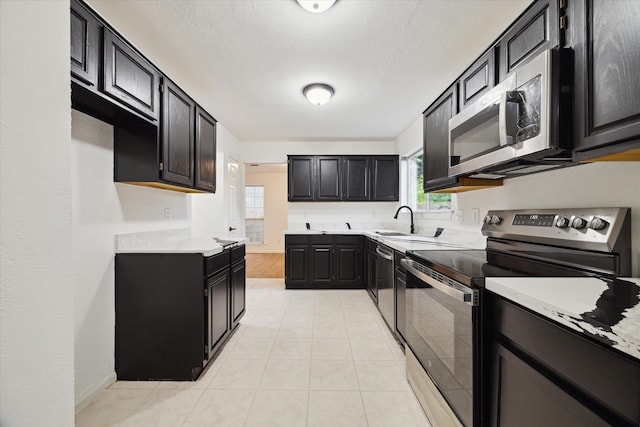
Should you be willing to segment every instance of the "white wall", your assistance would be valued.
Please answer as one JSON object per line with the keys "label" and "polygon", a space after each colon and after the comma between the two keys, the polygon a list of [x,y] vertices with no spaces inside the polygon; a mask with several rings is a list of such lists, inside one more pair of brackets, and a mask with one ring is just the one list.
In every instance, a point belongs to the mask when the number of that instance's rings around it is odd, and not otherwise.
{"label": "white wall", "polygon": [[0,426],[68,426],[74,424],[73,385],[73,291],[71,267],[71,220],[70,132],[69,45],[69,2],[5,1],[0,2],[0,295]]}
{"label": "white wall", "polygon": [[[502,187],[460,193],[452,196],[453,210],[462,210],[462,222],[454,215],[443,213],[417,215],[417,224],[431,228],[435,225],[462,228],[480,229],[480,225],[473,222],[472,208],[478,208],[481,219],[489,209],[563,208],[580,207],[632,207],[632,256],[634,276],[640,276],[640,191],[636,188],[640,180],[640,162],[601,162],[581,165],[505,180]],[[399,153],[403,156],[422,146],[422,117],[418,117],[396,140]],[[405,214],[403,221],[409,220]]]}
{"label": "white wall", "polygon": [[240,144],[236,137],[218,122],[217,127],[217,160],[216,193],[202,194],[189,194],[191,217],[191,228],[193,237],[218,237],[223,238],[229,236],[229,207],[231,200],[228,187],[229,165],[230,158],[238,161],[239,167],[237,184],[240,191],[237,209],[239,216],[237,235],[244,236],[244,168],[240,151]]}
{"label": "white wall", "polygon": [[287,155],[310,155],[333,154],[337,155],[360,154],[396,154],[396,144],[392,141],[369,141],[364,140],[360,141],[243,141],[242,146],[242,157],[246,163],[286,163],[287,159]]}
{"label": "white wall", "polygon": [[288,228],[287,193],[287,173],[286,169],[279,173],[250,173],[251,168],[248,168],[245,177],[245,185],[260,185],[264,186],[264,244],[251,244],[247,245],[247,252],[252,253],[284,253],[284,230]]}
{"label": "white wall", "polygon": [[[71,171],[73,204],[73,273],[75,312],[75,401],[79,408],[115,378],[114,365],[114,293],[115,285],[114,266],[115,234],[164,229],[187,228],[191,225],[187,194],[113,182],[113,126],[72,109],[71,115],[72,121],[71,145],[72,163]],[[164,219],[167,207],[170,211],[170,220]]]}

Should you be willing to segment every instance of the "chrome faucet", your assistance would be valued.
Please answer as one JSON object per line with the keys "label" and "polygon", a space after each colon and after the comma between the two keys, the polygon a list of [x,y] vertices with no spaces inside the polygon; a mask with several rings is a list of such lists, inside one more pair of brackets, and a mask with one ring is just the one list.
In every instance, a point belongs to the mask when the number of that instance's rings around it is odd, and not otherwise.
{"label": "chrome faucet", "polygon": [[413,211],[410,206],[404,205],[398,208],[393,218],[397,220],[398,218],[398,213],[399,213],[401,209],[406,208],[409,210],[411,217],[410,234],[415,234],[414,222]]}

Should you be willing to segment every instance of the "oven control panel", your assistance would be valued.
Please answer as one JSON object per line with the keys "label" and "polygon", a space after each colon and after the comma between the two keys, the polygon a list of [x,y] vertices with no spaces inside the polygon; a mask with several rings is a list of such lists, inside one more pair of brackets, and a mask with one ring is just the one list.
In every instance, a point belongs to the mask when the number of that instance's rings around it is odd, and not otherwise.
{"label": "oven control panel", "polygon": [[611,251],[622,230],[630,226],[630,208],[582,208],[564,209],[497,210],[487,212],[482,229],[484,236],[555,245],[555,244],[584,249]]}

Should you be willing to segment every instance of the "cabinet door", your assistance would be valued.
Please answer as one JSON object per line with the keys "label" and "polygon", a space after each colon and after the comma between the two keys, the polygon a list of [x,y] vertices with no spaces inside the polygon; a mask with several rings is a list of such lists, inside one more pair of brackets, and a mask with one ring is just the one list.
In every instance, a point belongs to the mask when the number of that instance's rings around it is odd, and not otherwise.
{"label": "cabinet door", "polygon": [[394,271],[394,275],[396,298],[396,331],[402,340],[406,340],[406,273],[401,270],[403,269],[396,268]]}
{"label": "cabinet door", "polygon": [[209,355],[211,356],[215,350],[216,345],[221,342],[230,328],[229,319],[229,284],[230,280],[228,270],[208,280],[207,284],[208,292],[208,320],[209,318],[208,331]]}
{"label": "cabinet door", "polygon": [[375,250],[369,249],[367,251],[367,288],[369,293],[373,300],[377,303],[377,255]]}
{"label": "cabinet door", "polygon": [[504,79],[506,75],[513,71],[541,52],[560,45],[560,38],[559,9],[558,0],[540,0],[525,13],[508,31],[500,42],[500,82]]}
{"label": "cabinet door", "polygon": [[334,250],[332,245],[311,245],[310,250],[311,260],[310,264],[311,270],[311,274],[309,278],[311,285],[332,285],[334,281],[334,275],[333,260]]}
{"label": "cabinet door", "polygon": [[460,110],[464,109],[468,104],[472,103],[491,88],[495,86],[495,49],[491,48],[470,67],[461,77],[459,81],[459,86],[460,90],[459,97],[459,102]]}
{"label": "cabinet door", "polygon": [[423,151],[423,171],[424,177],[423,184],[425,192],[453,186],[458,182],[457,178],[450,178],[448,175],[448,169],[450,164],[449,149],[449,121],[457,112],[457,85],[455,84],[446,91],[424,112]]}
{"label": "cabinet door", "polygon": [[288,163],[288,201],[311,201],[314,197],[314,193],[313,189],[314,185],[314,156],[289,156]]}
{"label": "cabinet door", "polygon": [[287,243],[285,246],[285,281],[287,286],[302,287],[306,287],[308,280],[308,271],[309,267],[308,256],[308,246],[305,244],[291,244]]}
{"label": "cabinet door", "polygon": [[335,249],[336,259],[335,261],[336,265],[336,283],[342,287],[356,287],[362,282],[363,266],[360,245],[348,244],[337,244]]}
{"label": "cabinet door", "polygon": [[216,120],[204,110],[200,106],[196,106],[195,141],[195,182],[196,188],[212,192],[216,192]]}
{"label": "cabinet door", "polygon": [[244,260],[234,264],[231,269],[231,293],[232,323],[231,328],[234,328],[238,324],[240,319],[245,312],[246,298],[245,294],[246,286],[246,261]]}
{"label": "cabinet door", "polygon": [[97,90],[100,52],[100,31],[101,27],[97,20],[85,7],[75,0],[71,0],[70,28],[71,40],[70,46],[71,76],[86,85],[91,87]]}
{"label": "cabinet door", "polygon": [[163,163],[161,167],[162,173],[162,179],[174,183],[192,186],[194,178],[194,117],[195,103],[179,88],[169,80],[165,80],[163,95],[162,134],[162,155]]}
{"label": "cabinet door", "polygon": [[564,427],[579,426],[606,426],[610,425],[573,397],[567,393],[521,359],[501,345],[497,345],[494,358],[493,398],[491,404],[491,426],[560,426]]}
{"label": "cabinet door", "polygon": [[399,160],[398,156],[377,156],[372,158],[371,174],[371,200],[380,201],[399,201]]}
{"label": "cabinet door", "polygon": [[349,201],[365,201],[370,199],[370,157],[366,156],[344,156],[342,166],[342,200]]}
{"label": "cabinet door", "polygon": [[114,98],[131,108],[154,120],[158,119],[160,107],[159,102],[159,89],[160,75],[158,70],[131,47],[111,32],[105,28],[104,33],[104,84],[103,91]]}
{"label": "cabinet door", "polygon": [[336,157],[318,156],[316,159],[316,191],[315,200],[341,200],[341,164],[341,157]]}
{"label": "cabinet door", "polygon": [[[605,1],[591,0],[572,3],[576,11],[572,26],[579,26],[581,31],[577,36],[575,47],[575,77],[576,100],[575,105],[576,115],[575,119],[577,159],[584,160],[598,156],[619,152],[632,148],[640,152],[640,71],[640,26],[637,22],[640,18],[640,1]],[[583,151],[599,147],[603,148],[591,153]]]}

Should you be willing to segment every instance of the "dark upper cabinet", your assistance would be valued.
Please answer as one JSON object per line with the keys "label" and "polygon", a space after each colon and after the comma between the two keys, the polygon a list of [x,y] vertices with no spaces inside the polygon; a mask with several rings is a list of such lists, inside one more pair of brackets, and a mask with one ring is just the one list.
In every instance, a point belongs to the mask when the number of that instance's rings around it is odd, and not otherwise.
{"label": "dark upper cabinet", "polygon": [[484,94],[490,89],[495,86],[496,76],[495,62],[496,52],[494,48],[491,48],[472,65],[459,79],[459,105],[461,110]]}
{"label": "dark upper cabinet", "polygon": [[315,176],[314,175],[314,156],[289,156],[288,163],[288,201],[312,201],[314,197]]}
{"label": "dark upper cabinet", "polygon": [[319,156],[315,158],[316,176],[316,192],[315,199],[325,201],[336,201],[341,199],[341,157],[337,156]]}
{"label": "dark upper cabinet", "polygon": [[455,186],[458,182],[458,178],[449,178],[448,171],[450,162],[449,151],[449,121],[457,112],[457,87],[455,83],[437,99],[423,114],[423,177],[424,192]]}
{"label": "dark upper cabinet", "polygon": [[71,0],[70,30],[71,42],[70,46],[71,76],[78,81],[90,87],[97,88],[98,82],[101,41],[100,38],[101,26],[93,14],[80,3],[74,0]]}
{"label": "dark upper cabinet", "polygon": [[204,110],[200,107],[196,105],[195,116],[195,184],[196,188],[212,192],[216,191],[216,174],[217,170],[216,165],[216,120]]}
{"label": "dark upper cabinet", "polygon": [[162,180],[174,183],[192,186],[194,182],[194,125],[195,103],[182,90],[167,79],[165,79],[163,92],[162,121],[161,125],[162,131]]}
{"label": "dark upper cabinet", "polygon": [[399,160],[398,156],[375,156],[372,158],[371,175],[371,200],[376,201],[399,201]]}
{"label": "dark upper cabinet", "polygon": [[308,156],[290,155],[288,159],[288,201],[397,201],[399,197],[399,159],[397,155],[338,156]]}
{"label": "dark upper cabinet", "polygon": [[370,180],[369,176],[370,170],[370,157],[366,156],[344,156],[342,167],[342,199],[349,201],[365,201],[370,199]]}
{"label": "dark upper cabinet", "polygon": [[560,18],[558,0],[539,0],[530,7],[514,24],[501,39],[499,46],[500,52],[500,81],[508,74],[541,52],[561,44]]}
{"label": "dark upper cabinet", "polygon": [[160,72],[150,63],[125,42],[105,27],[104,34],[104,62],[103,77],[104,85],[102,89],[105,93],[153,120],[158,119],[160,109],[159,94]]}
{"label": "dark upper cabinet", "polygon": [[576,160],[584,160],[618,154],[620,160],[625,160],[619,155],[635,148],[635,161],[640,157],[640,71],[640,26],[637,22],[640,18],[640,1],[606,1],[589,0],[570,2],[570,23],[574,33],[575,70],[574,75],[576,100],[575,105]]}

